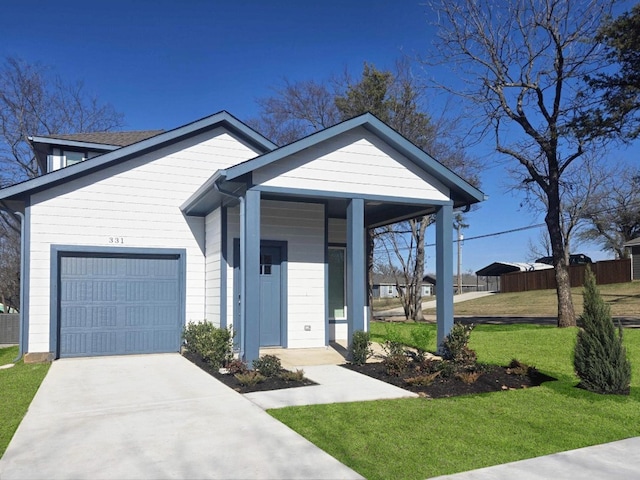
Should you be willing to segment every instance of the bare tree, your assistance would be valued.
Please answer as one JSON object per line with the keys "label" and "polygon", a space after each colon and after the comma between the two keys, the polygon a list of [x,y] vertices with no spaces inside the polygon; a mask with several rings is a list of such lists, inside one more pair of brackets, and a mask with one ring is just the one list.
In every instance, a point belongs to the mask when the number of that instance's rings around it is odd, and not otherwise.
{"label": "bare tree", "polygon": [[35,157],[27,140],[27,136],[114,130],[122,126],[123,115],[115,111],[111,105],[100,103],[96,98],[85,93],[82,82],[72,83],[65,83],[58,77],[51,75],[48,68],[40,64],[30,64],[18,58],[8,57],[0,68],[0,163],[2,167],[2,177],[0,181],[3,186],[40,175]]}
{"label": "bare tree", "polygon": [[580,239],[599,242],[604,250],[613,252],[617,258],[627,258],[628,252],[623,244],[640,236],[640,170],[636,168],[622,168],[624,169],[610,171],[603,175],[603,185],[600,193],[589,204],[589,208],[583,213],[583,217],[588,223],[588,227],[580,233]]}
{"label": "bare tree", "polygon": [[401,268],[391,269],[395,279],[397,291],[403,307],[405,318],[420,321],[424,320],[422,309],[422,283],[425,267],[424,256],[424,239],[429,217],[424,217],[379,228],[377,238],[385,254],[388,266],[399,263]]}
{"label": "bare tree", "polygon": [[[115,111],[111,105],[101,103],[94,97],[86,94],[82,83],[65,83],[58,77],[51,75],[48,68],[39,64],[30,64],[18,58],[7,57],[0,68],[0,188],[41,175],[27,136],[113,130],[122,126],[123,115]],[[0,296],[3,303],[17,309],[19,302],[19,285],[20,221],[17,216],[0,204]]]}
{"label": "bare tree", "polygon": [[538,259],[544,257],[551,256],[551,246],[547,231],[540,231],[538,236],[535,241],[529,238],[528,243],[528,248],[527,261],[534,262]]}
{"label": "bare tree", "polygon": [[448,84],[445,88],[469,101],[482,114],[477,123],[484,133],[493,133],[496,151],[518,165],[519,181],[524,188],[532,184],[543,193],[545,200],[545,221],[550,238],[557,285],[558,313],[558,326],[574,326],[576,322],[569,281],[567,258],[561,220],[562,208],[562,181],[572,163],[589,149],[591,137],[571,128],[572,121],[584,106],[576,88],[584,77],[603,67],[607,61],[597,44],[585,40],[595,38],[600,23],[611,11],[613,1],[574,0],[547,0],[543,2],[528,0],[516,0],[507,2],[487,0],[438,0],[432,3],[438,17],[438,56],[431,61],[456,69],[456,76],[466,82],[463,86]]}
{"label": "bare tree", "polygon": [[[602,197],[607,195],[607,180],[612,171],[600,161],[600,157],[590,154],[586,154],[572,163],[565,173],[564,177],[559,186],[561,203],[561,211],[560,222],[565,260],[569,265],[570,255],[581,241],[588,239],[583,235],[583,231],[587,226],[587,213],[594,210],[594,206],[602,201]],[[544,192],[535,184],[528,184],[526,191],[527,195],[523,204],[527,206],[534,212],[541,213],[548,211],[548,199]],[[542,236],[541,244],[548,253],[539,256],[552,256],[552,244],[547,230]]]}
{"label": "bare tree", "polygon": [[20,303],[20,234],[12,228],[8,227],[5,223],[0,234],[0,302],[5,306],[4,313],[8,313],[9,309],[19,311]]}
{"label": "bare tree", "polygon": [[[425,88],[414,75],[407,60],[397,61],[394,70],[380,70],[365,62],[361,77],[354,78],[346,72],[340,77],[335,77],[320,83],[309,81],[294,83],[285,81],[284,85],[275,89],[275,96],[259,100],[261,111],[259,118],[250,120],[248,124],[280,144],[285,144],[321,129],[366,112],[372,113],[436,159],[473,183],[478,184],[478,168],[473,159],[466,155],[461,144],[452,140],[453,123],[442,116],[435,117],[428,113],[425,104]],[[385,257],[387,261],[404,266],[396,279],[398,284],[405,285],[404,292],[411,296],[410,303],[415,307],[407,307],[410,317],[422,320],[421,299],[421,284],[424,267],[424,231],[433,220],[428,217],[394,226],[370,230],[368,236],[369,296],[372,300],[373,282],[372,275],[376,245],[386,245]],[[391,239],[387,237],[398,235],[414,236],[410,239]],[[387,253],[395,252],[390,258]]]}

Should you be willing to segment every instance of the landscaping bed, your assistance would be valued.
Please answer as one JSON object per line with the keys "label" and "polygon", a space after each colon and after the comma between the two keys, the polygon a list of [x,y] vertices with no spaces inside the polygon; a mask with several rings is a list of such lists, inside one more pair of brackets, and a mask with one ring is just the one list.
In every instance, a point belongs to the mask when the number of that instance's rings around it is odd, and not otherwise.
{"label": "landscaping bed", "polygon": [[556,380],[555,378],[543,374],[530,367],[525,374],[517,373],[515,368],[492,365],[481,365],[478,378],[472,383],[466,383],[454,375],[443,377],[439,375],[428,385],[409,384],[406,380],[417,376],[415,370],[408,370],[400,376],[389,375],[381,362],[360,365],[346,364],[343,367],[416,393],[427,398],[442,398],[481,393],[537,387],[544,382]]}
{"label": "landscaping bed", "polygon": [[[182,355],[203,370],[223,383],[234,390],[242,394],[260,391],[266,391],[315,385],[316,383],[304,377],[300,380],[289,379],[287,380],[279,376],[272,376],[266,377],[261,381],[252,385],[243,384],[234,374],[228,373],[220,373],[220,369],[212,366],[207,362],[203,361],[201,357],[188,351]],[[286,374],[287,370],[283,369],[279,372]]]}

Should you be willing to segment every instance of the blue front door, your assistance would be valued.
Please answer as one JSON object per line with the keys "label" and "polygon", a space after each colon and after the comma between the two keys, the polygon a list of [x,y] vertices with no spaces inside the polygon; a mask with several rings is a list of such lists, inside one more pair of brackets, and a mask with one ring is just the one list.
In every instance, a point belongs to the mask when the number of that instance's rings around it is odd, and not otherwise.
{"label": "blue front door", "polygon": [[272,246],[261,246],[260,252],[260,346],[277,346],[281,345],[281,326],[282,322],[281,307],[281,266],[282,256],[280,247]]}

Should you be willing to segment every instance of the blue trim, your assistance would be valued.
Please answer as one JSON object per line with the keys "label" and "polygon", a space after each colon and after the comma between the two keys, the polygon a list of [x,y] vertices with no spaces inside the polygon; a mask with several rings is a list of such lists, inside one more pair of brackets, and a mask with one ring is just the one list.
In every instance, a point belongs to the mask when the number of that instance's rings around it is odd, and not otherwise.
{"label": "blue trim", "polygon": [[21,311],[22,318],[21,333],[21,346],[23,354],[28,352],[30,325],[30,273],[31,261],[30,257],[31,247],[31,199],[29,198],[25,203],[25,209],[23,221],[24,227],[23,234],[24,238],[23,249],[23,253],[24,257],[22,266],[24,270],[21,279],[23,290],[21,290],[21,303],[23,303],[23,308]]}
{"label": "blue trim", "polygon": [[443,206],[436,212],[436,296],[437,300],[436,304],[437,326],[437,343],[438,349],[441,349],[442,343],[453,327],[453,211],[453,206]]}
{"label": "blue trim", "polygon": [[171,145],[206,131],[218,128],[224,128],[232,134],[257,152],[266,152],[276,148],[274,144],[227,112],[222,111],[212,115],[131,145],[126,146],[72,166],[68,168],[61,169],[7,188],[0,190],[0,199],[18,198],[41,191],[103,169],[160,148]]}
{"label": "blue trim", "polygon": [[347,206],[347,308],[348,330],[348,344],[350,344],[355,331],[365,330],[365,316],[364,311],[366,304],[366,230],[364,222],[364,199],[352,199]]}
{"label": "blue trim", "polygon": [[234,348],[240,352],[241,359],[244,351],[242,323],[241,318],[242,316],[238,298],[241,294],[241,288],[240,253],[240,238],[234,238],[233,243],[233,275],[232,298],[232,322],[234,330],[236,334],[234,338]]}
{"label": "blue trim", "polygon": [[267,186],[263,185],[255,185],[252,189],[267,193],[279,194],[293,196],[320,198],[328,198],[351,199],[358,198],[367,201],[371,201],[389,203],[394,203],[400,205],[432,206],[449,204],[452,200],[436,200],[402,197],[388,196],[373,194],[366,194],[350,192],[338,192],[295,188]]}
{"label": "blue trim", "polygon": [[241,298],[241,303],[244,307],[242,322],[244,335],[244,359],[250,366],[254,360],[259,359],[260,341],[260,304],[258,292],[260,287],[259,275],[260,265],[260,192],[253,190],[247,190],[243,204],[245,211],[243,221],[245,234],[240,237],[241,251],[241,260],[240,265],[243,294]]}
{"label": "blue trim", "polygon": [[184,326],[186,322],[186,249],[180,249],[110,247],[100,246],[58,245],[51,244],[50,249],[50,351],[54,353],[54,358],[59,358],[60,354],[59,336],[60,332],[60,308],[59,304],[60,292],[60,284],[59,286],[61,257],[83,255],[90,256],[95,254],[111,257],[136,257],[140,256],[161,257],[173,257],[179,260],[179,290],[180,312],[179,325]]}
{"label": "blue trim", "polygon": [[325,322],[325,346],[328,346],[330,341],[330,332],[329,325],[330,321],[329,314],[329,263],[329,219],[328,206],[327,202],[324,202],[324,281],[324,300]]}
{"label": "blue trim", "polygon": [[220,324],[221,328],[227,328],[228,321],[227,316],[227,303],[228,299],[227,294],[227,268],[228,264],[227,259],[228,253],[227,248],[228,239],[227,222],[227,207],[221,207],[221,213],[220,218],[221,226],[220,233],[221,237],[220,268],[220,309],[219,313],[220,317]]}
{"label": "blue trim", "polygon": [[[279,240],[261,240],[260,246],[273,247],[278,247],[281,251],[281,297],[280,301],[281,309],[281,346],[286,349],[288,345],[288,242]],[[234,261],[233,265],[234,271],[234,282],[232,295],[234,299],[234,312],[233,313],[235,319],[239,313],[237,309],[238,303],[235,299],[238,296],[240,285],[239,279],[240,275],[240,238],[234,238],[233,242],[234,246],[233,255]],[[239,325],[240,330],[243,327]]]}
{"label": "blue trim", "polygon": [[397,132],[370,113],[366,113],[359,116],[318,132],[285,146],[229,168],[227,172],[228,181],[234,179],[301,151],[354,129],[362,127],[382,140],[406,157],[419,168],[428,173],[453,190],[466,203],[475,203],[484,200],[484,194],[406,139]]}
{"label": "blue trim", "polygon": [[346,319],[340,319],[336,320],[334,319],[330,319],[329,322],[331,324],[348,324],[348,320]]}

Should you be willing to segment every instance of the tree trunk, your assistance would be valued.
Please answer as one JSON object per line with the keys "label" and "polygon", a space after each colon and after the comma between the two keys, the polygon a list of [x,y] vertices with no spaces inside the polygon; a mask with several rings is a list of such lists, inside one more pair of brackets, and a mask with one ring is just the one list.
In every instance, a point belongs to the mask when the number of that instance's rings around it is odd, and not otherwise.
{"label": "tree trunk", "polygon": [[373,278],[374,256],[374,236],[375,234],[374,229],[367,229],[367,283],[368,287],[367,289],[369,310],[368,308],[369,316],[369,321],[373,321]]}
{"label": "tree trunk", "polygon": [[416,252],[415,273],[415,307],[414,320],[417,322],[424,321],[424,317],[422,309],[422,281],[424,276],[425,264],[425,233],[429,222],[429,218],[425,216],[420,219],[417,232]]}
{"label": "tree trunk", "polygon": [[559,192],[557,188],[550,187],[548,194],[548,212],[545,219],[551,243],[553,259],[553,265],[555,270],[556,288],[558,303],[558,316],[557,323],[558,327],[565,327],[576,326],[576,321],[574,307],[572,299],[567,259],[568,255],[564,248],[563,237],[560,222],[560,203]]}

